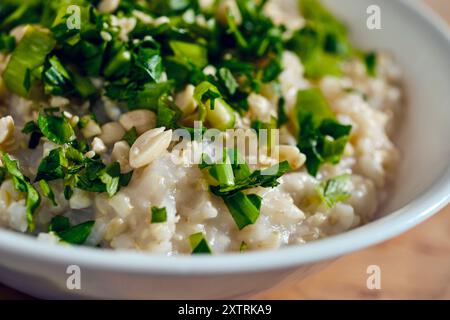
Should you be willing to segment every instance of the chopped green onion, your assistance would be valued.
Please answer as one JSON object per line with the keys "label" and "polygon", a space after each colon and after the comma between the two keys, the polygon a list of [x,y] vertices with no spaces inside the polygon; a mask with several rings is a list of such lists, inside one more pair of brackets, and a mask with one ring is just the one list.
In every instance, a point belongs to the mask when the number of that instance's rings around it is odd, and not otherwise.
{"label": "chopped green onion", "polygon": [[254,224],[259,217],[262,199],[261,197],[255,194],[246,195],[242,192],[238,192],[230,196],[223,197],[224,201],[240,231],[248,225]]}
{"label": "chopped green onion", "polygon": [[167,213],[166,208],[151,207],[151,223],[162,223],[167,221]]}
{"label": "chopped green onion", "polygon": [[199,68],[205,67],[208,63],[207,52],[206,47],[197,44],[180,41],[174,40],[173,41],[169,41],[169,45],[173,51],[176,57],[185,60],[189,63],[193,64]]}
{"label": "chopped green onion", "polygon": [[43,65],[46,57],[55,46],[55,41],[48,31],[45,31],[32,26],[28,26],[22,39],[18,44],[16,48],[13,52],[10,60],[3,74],[3,78],[8,88],[13,92],[24,97],[29,96],[29,90],[24,85],[27,75],[27,70],[31,71]]}
{"label": "chopped green onion", "polygon": [[192,254],[211,254],[212,252],[202,232],[197,233],[193,234],[189,237],[189,241],[192,249]]}
{"label": "chopped green onion", "polygon": [[40,180],[39,183],[39,185],[42,191],[42,194],[50,200],[54,206],[57,206],[57,203],[55,199],[55,196],[52,189],[46,180]]}
{"label": "chopped green onion", "polygon": [[52,219],[49,227],[49,231],[54,233],[63,241],[67,243],[79,245],[84,244],[91,233],[94,225],[96,221],[88,221],[74,226],[70,226],[69,218],[61,216],[57,216]]}

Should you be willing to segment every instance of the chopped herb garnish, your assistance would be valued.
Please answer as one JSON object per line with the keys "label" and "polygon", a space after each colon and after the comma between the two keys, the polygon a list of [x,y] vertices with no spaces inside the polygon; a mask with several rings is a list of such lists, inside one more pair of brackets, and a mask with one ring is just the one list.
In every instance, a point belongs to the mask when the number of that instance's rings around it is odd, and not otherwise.
{"label": "chopped herb garnish", "polygon": [[7,53],[11,52],[15,49],[16,43],[16,41],[14,37],[6,34],[0,33],[0,52],[7,52]]}
{"label": "chopped herb garnish", "polygon": [[351,126],[341,124],[335,120],[334,114],[319,89],[308,89],[306,90],[299,90],[297,98],[297,103],[295,109],[296,118],[294,122],[297,128],[299,145],[298,146],[302,153],[306,154],[306,166],[310,174],[314,176],[316,175],[321,165],[325,163],[337,164],[341,158],[349,138]]}
{"label": "chopped herb garnish", "polygon": [[261,197],[255,194],[251,194],[247,195],[241,192],[238,192],[228,196],[223,197],[224,201],[232,216],[239,230],[241,230],[248,225],[254,224],[259,217],[262,199]]}
{"label": "chopped herb garnish", "polygon": [[48,112],[40,112],[37,123],[42,135],[49,139],[51,141],[57,144],[62,144],[70,142],[76,138],[75,133],[67,118],[61,116],[57,116],[52,113]]}
{"label": "chopped herb garnish", "polygon": [[13,92],[26,98],[35,80],[31,78],[32,71],[40,67],[44,64],[46,56],[55,47],[55,41],[49,32],[42,31],[37,28],[32,26],[28,26],[24,36],[13,52],[9,62],[3,74],[3,78],[8,88]]}
{"label": "chopped herb garnish", "polygon": [[189,237],[189,241],[192,249],[192,254],[211,254],[212,252],[202,232],[197,233],[193,234]]}
{"label": "chopped herb garnish", "polygon": [[376,77],[377,73],[377,56],[375,52],[370,52],[364,55],[364,60],[367,72],[368,75],[372,77]]}
{"label": "chopped herb garnish", "polygon": [[96,221],[88,221],[74,226],[70,226],[70,222],[68,218],[63,216],[55,216],[52,220],[49,226],[49,232],[54,232],[62,241],[67,243],[79,245],[84,244],[91,233],[93,227]]}
{"label": "chopped herb garnish", "polygon": [[19,168],[19,165],[17,161],[11,159],[8,154],[4,153],[2,157],[2,161],[6,170],[8,174],[13,180],[14,186],[17,190],[26,194],[26,212],[29,232],[34,232],[35,226],[33,216],[34,213],[39,206],[41,201],[40,195],[33,185],[28,181],[30,181],[27,177],[23,175]]}
{"label": "chopped herb garnish", "polygon": [[271,167],[263,170],[256,170],[251,172],[248,166],[237,151],[238,150],[224,149],[224,159],[221,163],[215,164],[211,164],[211,159],[204,155],[203,160],[199,167],[207,172],[211,178],[217,181],[217,185],[211,185],[210,190],[216,195],[222,197],[234,220],[239,229],[241,229],[250,224],[254,224],[259,216],[262,198],[257,195],[253,194],[248,195],[242,192],[246,190],[258,187],[274,187],[279,184],[277,180],[291,169],[287,161],[282,162],[277,165]]}
{"label": "chopped herb garnish", "polygon": [[138,136],[138,135],[137,131],[135,127],[132,127],[131,129],[126,132],[122,139],[126,141],[130,147],[133,145],[136,140]]}
{"label": "chopped herb garnish", "polygon": [[42,194],[50,200],[54,206],[57,206],[57,203],[55,199],[55,196],[51,187],[46,180],[40,180],[39,183],[40,189],[41,187]]}
{"label": "chopped herb garnish", "polygon": [[151,223],[162,223],[167,221],[167,213],[166,208],[151,207]]}
{"label": "chopped herb garnish", "polygon": [[335,203],[346,201],[351,195],[350,190],[351,186],[350,181],[350,177],[348,174],[344,174],[332,178],[326,181],[320,183],[317,189],[320,197],[325,204],[330,208],[334,207]]}

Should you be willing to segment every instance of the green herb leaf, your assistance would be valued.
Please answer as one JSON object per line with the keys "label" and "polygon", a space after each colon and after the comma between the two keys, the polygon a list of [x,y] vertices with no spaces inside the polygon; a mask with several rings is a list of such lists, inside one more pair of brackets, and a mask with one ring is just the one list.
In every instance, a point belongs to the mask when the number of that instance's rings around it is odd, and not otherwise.
{"label": "green herb leaf", "polygon": [[178,58],[186,61],[186,63],[191,63],[197,67],[201,68],[205,67],[208,63],[207,51],[206,48],[198,44],[185,42],[181,41],[177,41],[169,41],[169,44],[175,55]]}
{"label": "green herb leaf", "polygon": [[192,254],[211,254],[212,252],[202,232],[197,233],[193,234],[189,237],[189,241],[192,249]]}
{"label": "green herb leaf", "polygon": [[95,223],[95,221],[88,221],[74,226],[70,226],[70,223],[68,218],[61,216],[57,216],[52,219],[49,227],[49,231],[55,232],[58,237],[63,241],[72,244],[80,245],[85,243],[90,234]]}
{"label": "green herb leaf", "polygon": [[239,86],[233,75],[229,69],[227,68],[220,68],[218,72],[219,78],[223,83],[225,87],[228,91],[230,95],[234,95]]}
{"label": "green herb leaf", "polygon": [[110,197],[114,196],[117,192],[120,186],[119,187],[120,175],[120,165],[118,162],[114,162],[106,168],[104,170],[99,176],[101,181],[106,185],[106,190],[108,194]]}
{"label": "green herb leaf", "polygon": [[133,145],[136,140],[138,136],[138,135],[137,131],[135,127],[132,127],[131,129],[126,132],[122,139],[126,141],[130,147]]}
{"label": "green herb leaf", "polygon": [[330,208],[334,207],[336,203],[346,201],[351,195],[350,190],[351,186],[350,181],[350,177],[348,174],[344,174],[332,178],[326,181],[320,183],[320,184],[317,188],[317,192],[324,203]]}
{"label": "green herb leaf", "polygon": [[8,53],[12,52],[15,48],[16,44],[15,38],[14,37],[7,34],[1,33],[0,34],[0,52],[4,52]]}
{"label": "green herb leaf", "polygon": [[287,161],[279,163],[279,164],[263,170],[257,170],[251,173],[250,175],[239,180],[236,180],[234,184],[229,186],[211,186],[210,188],[212,192],[216,195],[221,196],[227,196],[231,195],[240,191],[246,190],[258,187],[274,187],[279,184],[277,180],[283,175],[291,170],[291,169]]}
{"label": "green herb leaf", "polygon": [[239,251],[242,252],[244,252],[248,250],[248,246],[246,242],[242,241],[240,245]]}
{"label": "green herb leaf", "polygon": [[47,55],[53,48],[55,44],[55,41],[49,33],[38,29],[36,27],[28,26],[24,36],[13,52],[9,62],[3,74],[3,78],[8,88],[13,92],[24,97],[27,97],[32,84],[30,72],[43,65]]}
{"label": "green herb leaf", "polygon": [[34,213],[39,206],[41,201],[40,195],[31,183],[30,183],[28,178],[23,175],[19,168],[18,162],[11,159],[8,154],[4,153],[2,159],[5,168],[9,175],[12,176],[15,188],[21,192],[26,193],[26,212],[29,232],[34,232],[35,226],[33,216]]}
{"label": "green herb leaf", "polygon": [[375,52],[370,52],[364,55],[364,60],[367,72],[367,74],[371,77],[376,77],[377,73],[377,56]]}
{"label": "green herb leaf", "polygon": [[55,196],[52,189],[48,183],[48,182],[44,180],[40,180],[39,183],[39,185],[42,191],[42,194],[50,200],[54,206],[57,206],[57,203],[55,199]]}
{"label": "green herb leaf", "polygon": [[167,221],[167,213],[166,208],[151,207],[151,223],[162,223]]}
{"label": "green herb leaf", "polygon": [[240,191],[229,196],[226,196],[223,198],[225,203],[238,227],[240,231],[248,225],[254,224],[259,217],[262,199],[260,196],[254,194],[246,195]]}
{"label": "green herb leaf", "polygon": [[45,181],[50,181],[58,179],[62,179],[65,175],[64,168],[68,166],[68,163],[62,148],[58,148],[50,151],[48,156],[42,159],[38,167],[38,173],[37,171],[36,181],[47,180]]}
{"label": "green herb leaf", "polygon": [[75,133],[67,118],[58,116],[48,113],[40,112],[38,119],[38,124],[39,128],[43,135],[51,141],[57,144],[62,144],[70,142],[76,138]]}
{"label": "green herb leaf", "polygon": [[64,216],[59,215],[54,217],[53,217],[50,223],[48,231],[57,233],[68,229],[70,228],[70,222],[68,218]]}

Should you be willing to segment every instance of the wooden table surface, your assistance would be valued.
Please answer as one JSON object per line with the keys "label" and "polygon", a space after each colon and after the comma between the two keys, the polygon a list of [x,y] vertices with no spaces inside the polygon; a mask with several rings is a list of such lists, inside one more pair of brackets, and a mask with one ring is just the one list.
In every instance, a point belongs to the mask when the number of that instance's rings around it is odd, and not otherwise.
{"label": "wooden table surface", "polygon": [[[406,233],[398,237],[377,246],[348,255],[337,260],[321,271],[298,283],[287,284],[255,296],[256,299],[450,299],[450,205],[435,216]],[[381,270],[381,290],[369,290],[366,285],[367,277],[366,269],[370,265],[378,265]],[[426,0],[430,5],[450,23],[450,0]],[[25,299],[30,298],[0,284],[0,299]]]}

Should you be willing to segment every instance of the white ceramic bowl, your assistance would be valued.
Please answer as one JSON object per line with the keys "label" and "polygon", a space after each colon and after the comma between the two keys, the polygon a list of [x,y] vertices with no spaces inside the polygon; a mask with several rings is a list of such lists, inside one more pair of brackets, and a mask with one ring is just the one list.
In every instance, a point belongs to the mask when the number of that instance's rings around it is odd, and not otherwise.
{"label": "white ceramic bowl", "polygon": [[[279,250],[240,254],[229,254],[218,256],[195,256],[163,257],[125,252],[116,252],[96,249],[54,246],[41,243],[30,237],[0,229],[0,281],[37,297],[55,298],[222,298],[248,295],[270,287],[294,273],[299,277],[304,277],[317,269],[320,263],[359,249],[382,242],[407,230],[429,217],[450,201],[450,36],[446,25],[427,9],[414,0],[325,0],[335,13],[347,22],[358,45],[369,48],[386,48],[394,54],[403,69],[408,108],[404,110],[398,143],[402,153],[402,159],[390,200],[376,221],[346,233],[300,246],[295,246]],[[366,28],[366,9],[371,3],[381,6],[382,30],[371,31]],[[69,265],[78,265],[81,270],[81,290],[69,290],[66,286],[67,275],[66,270]]]}

